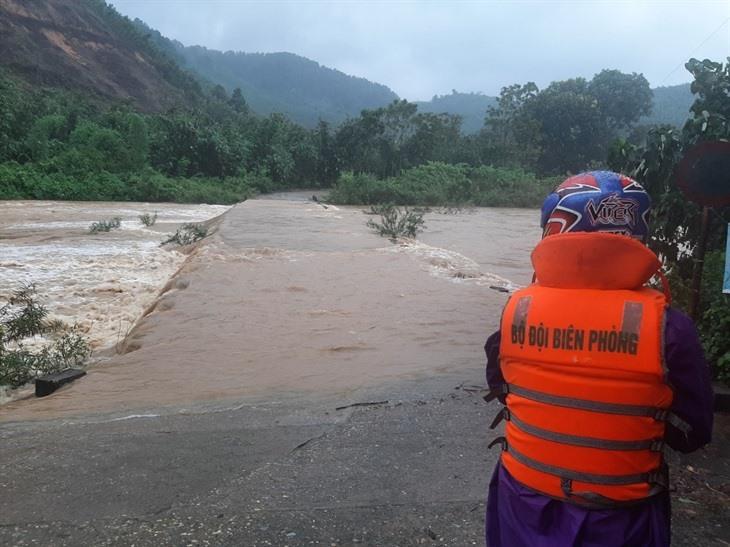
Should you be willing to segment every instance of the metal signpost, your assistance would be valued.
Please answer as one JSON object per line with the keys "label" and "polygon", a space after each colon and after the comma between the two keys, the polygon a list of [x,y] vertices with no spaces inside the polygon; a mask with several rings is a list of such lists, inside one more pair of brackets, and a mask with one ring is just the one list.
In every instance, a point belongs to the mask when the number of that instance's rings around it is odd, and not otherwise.
{"label": "metal signpost", "polygon": [[726,244],[725,267],[723,280],[723,293],[730,294],[730,222],[728,225]]}

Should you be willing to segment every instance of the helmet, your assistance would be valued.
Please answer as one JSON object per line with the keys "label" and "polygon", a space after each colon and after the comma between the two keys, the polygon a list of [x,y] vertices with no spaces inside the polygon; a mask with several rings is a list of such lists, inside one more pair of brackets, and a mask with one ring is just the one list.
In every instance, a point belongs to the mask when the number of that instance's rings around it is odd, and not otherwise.
{"label": "helmet", "polygon": [[567,232],[606,232],[623,234],[646,242],[648,235],[648,224],[647,220],[651,205],[649,196],[641,185],[629,177],[611,171],[591,171],[572,176],[560,184],[545,200],[542,207],[541,227],[543,228],[543,238],[550,235]]}

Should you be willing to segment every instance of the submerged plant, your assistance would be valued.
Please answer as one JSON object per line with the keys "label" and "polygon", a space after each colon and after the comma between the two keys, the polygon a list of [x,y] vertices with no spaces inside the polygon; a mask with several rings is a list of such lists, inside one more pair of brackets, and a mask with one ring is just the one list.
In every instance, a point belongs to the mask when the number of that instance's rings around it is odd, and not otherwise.
{"label": "submerged plant", "polygon": [[185,223],[176,232],[176,233],[166,240],[162,242],[162,245],[172,243],[179,245],[188,245],[205,238],[208,234],[207,228],[203,224]]}
{"label": "submerged plant", "polygon": [[401,237],[415,238],[417,234],[425,227],[424,218],[424,211],[419,209],[410,209],[407,207],[400,208],[391,204],[371,206],[371,214],[375,214],[380,215],[382,221],[378,222],[371,219],[367,221],[367,226],[373,229],[381,236],[390,238],[393,241]]}
{"label": "submerged plant", "polygon": [[[37,299],[36,290],[33,284],[22,286],[10,295],[6,303],[0,307],[0,386],[18,387],[39,376],[72,367],[82,366],[90,356],[91,351],[86,339],[81,336],[76,327],[70,327],[59,321],[51,321],[47,319],[48,311]],[[28,348],[24,342],[37,337],[45,339],[45,344],[40,347]]]}
{"label": "submerged plant", "polygon": [[113,229],[118,229],[121,225],[121,217],[114,217],[108,220],[103,220],[92,223],[89,228],[89,232],[93,234],[96,233],[109,232]]}
{"label": "submerged plant", "polygon": [[145,213],[138,217],[140,221],[144,226],[149,227],[153,226],[156,222],[158,217],[158,213],[156,212],[152,215]]}

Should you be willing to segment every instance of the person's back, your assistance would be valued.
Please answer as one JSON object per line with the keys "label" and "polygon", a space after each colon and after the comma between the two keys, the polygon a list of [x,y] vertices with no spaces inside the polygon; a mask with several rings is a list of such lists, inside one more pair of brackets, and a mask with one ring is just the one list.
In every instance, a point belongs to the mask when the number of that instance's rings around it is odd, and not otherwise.
{"label": "person's back", "polygon": [[499,417],[506,420],[505,437],[495,440],[504,449],[490,485],[486,524],[488,545],[510,547],[544,545],[666,545],[670,544],[668,480],[663,454],[664,443],[680,451],[691,451],[709,441],[712,422],[712,397],[708,371],[693,324],[683,315],[668,308],[670,296],[644,286],[661,266],[656,256],[640,242],[646,240],[649,197],[637,182],[612,172],[591,172],[567,179],[546,201],[543,211],[544,238],[532,253],[537,282],[513,295],[504,310],[500,331],[487,340],[487,379],[493,394],[507,404]]}

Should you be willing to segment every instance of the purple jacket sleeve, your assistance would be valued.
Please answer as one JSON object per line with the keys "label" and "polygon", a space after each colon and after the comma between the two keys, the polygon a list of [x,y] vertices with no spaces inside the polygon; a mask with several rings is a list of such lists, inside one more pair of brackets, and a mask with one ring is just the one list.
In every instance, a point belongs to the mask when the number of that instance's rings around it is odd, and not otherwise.
{"label": "purple jacket sleeve", "polygon": [[[667,368],[668,379],[674,390],[674,398],[671,411],[691,426],[691,431],[686,434],[667,423],[665,438],[668,445],[675,450],[686,453],[691,452],[710,442],[713,422],[713,397],[710,374],[695,326],[689,318],[677,310],[669,309],[667,312],[665,334],[665,360]],[[487,383],[490,389],[501,387],[505,382],[499,363],[500,330],[488,337],[485,348],[487,358],[486,375]]]}
{"label": "purple jacket sleeve", "polygon": [[486,376],[487,384],[490,389],[496,389],[501,387],[505,382],[499,363],[500,335],[501,331],[498,330],[488,338],[484,347],[487,359],[486,372]]}
{"label": "purple jacket sleeve", "polygon": [[694,323],[680,311],[670,308],[666,314],[665,337],[665,357],[668,379],[674,390],[674,396],[671,411],[691,426],[691,431],[686,435],[671,424],[667,424],[665,438],[668,445],[675,450],[686,453],[691,452],[710,442],[713,423],[713,396],[710,373]]}

